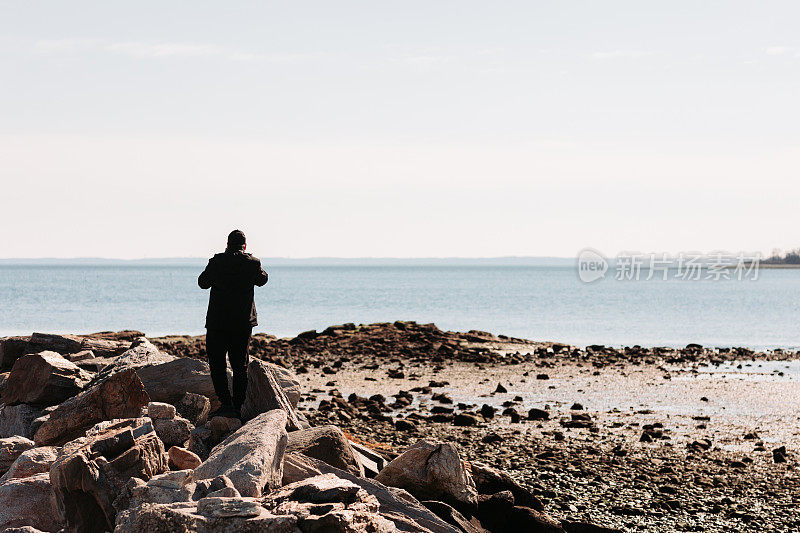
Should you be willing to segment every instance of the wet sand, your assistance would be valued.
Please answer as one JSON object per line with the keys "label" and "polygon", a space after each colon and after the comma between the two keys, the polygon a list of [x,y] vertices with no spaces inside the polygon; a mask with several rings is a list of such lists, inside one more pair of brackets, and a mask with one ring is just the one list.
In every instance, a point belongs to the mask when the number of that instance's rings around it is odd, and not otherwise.
{"label": "wet sand", "polygon": [[[800,447],[800,361],[741,361],[718,365],[618,364],[600,369],[585,363],[566,362],[546,368],[535,362],[511,365],[452,362],[440,369],[420,362],[399,361],[374,371],[346,363],[332,376],[313,371],[298,377],[307,390],[321,391],[306,396],[303,405],[314,422],[335,421],[359,439],[398,452],[422,436],[457,441],[466,457],[506,469],[520,481],[532,486],[547,503],[547,511],[562,518],[589,519],[595,523],[635,531],[791,531],[800,528],[800,479],[795,470],[796,454]],[[449,383],[431,390],[451,397],[453,404],[443,404],[424,391],[411,393],[412,404],[386,412],[392,422],[317,411],[318,402],[333,395],[368,397],[382,393],[391,404],[393,395],[428,385],[432,380]],[[454,407],[454,411],[478,414],[475,426],[465,427],[429,420],[433,406]],[[573,414],[589,415],[593,428],[566,428]],[[549,411],[549,421],[524,420],[531,407]],[[501,415],[505,401],[524,417],[518,424]],[[775,463],[772,450],[784,445],[788,449],[787,463]],[[478,413],[484,403],[499,409],[494,419],[486,419]],[[412,421],[417,429],[398,431],[393,424],[400,418]],[[639,442],[648,425],[655,425],[652,442]],[[404,378],[388,378],[388,370],[402,370]],[[508,392],[494,392],[499,382]],[[547,374],[548,379],[537,379],[538,374]],[[584,409],[571,409],[578,402]]]}

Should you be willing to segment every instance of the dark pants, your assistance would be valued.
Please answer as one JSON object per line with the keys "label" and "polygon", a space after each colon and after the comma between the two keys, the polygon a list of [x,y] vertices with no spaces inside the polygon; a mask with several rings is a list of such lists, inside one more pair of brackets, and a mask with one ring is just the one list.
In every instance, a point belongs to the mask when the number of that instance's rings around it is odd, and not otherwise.
{"label": "dark pants", "polygon": [[[206,337],[206,349],[211,376],[216,395],[223,405],[232,405],[239,410],[244,402],[247,384],[248,346],[252,328],[234,331],[215,329],[208,329]],[[227,374],[226,353],[233,372],[233,399],[229,393]]]}

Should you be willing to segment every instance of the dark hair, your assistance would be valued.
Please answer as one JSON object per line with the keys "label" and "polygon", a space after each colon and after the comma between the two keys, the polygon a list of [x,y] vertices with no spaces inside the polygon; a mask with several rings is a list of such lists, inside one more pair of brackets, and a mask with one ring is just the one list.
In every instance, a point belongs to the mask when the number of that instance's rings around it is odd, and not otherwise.
{"label": "dark hair", "polygon": [[228,248],[233,249],[239,249],[243,247],[246,242],[245,235],[242,231],[238,230],[233,230],[228,236],[227,240],[227,244]]}

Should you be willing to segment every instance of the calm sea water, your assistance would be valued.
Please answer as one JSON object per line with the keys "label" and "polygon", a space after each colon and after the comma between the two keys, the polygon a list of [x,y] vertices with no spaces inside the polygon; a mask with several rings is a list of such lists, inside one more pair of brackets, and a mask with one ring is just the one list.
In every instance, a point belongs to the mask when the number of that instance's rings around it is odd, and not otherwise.
{"label": "calm sea water", "polygon": [[[440,328],[452,330],[477,329],[534,339],[561,341],[575,344],[644,345],[683,345],[694,341],[705,345],[796,348],[800,346],[800,270],[761,270],[758,281],[617,281],[610,278],[590,285],[579,281],[574,266],[491,266],[487,265],[367,266],[267,266],[271,282],[255,291],[260,320],[257,330],[284,337],[345,322],[364,323],[402,319],[436,323]],[[195,281],[204,264],[194,265],[0,265],[0,335],[26,334],[33,331],[74,333],[135,328],[150,335],[202,333],[208,293],[198,288]]]}

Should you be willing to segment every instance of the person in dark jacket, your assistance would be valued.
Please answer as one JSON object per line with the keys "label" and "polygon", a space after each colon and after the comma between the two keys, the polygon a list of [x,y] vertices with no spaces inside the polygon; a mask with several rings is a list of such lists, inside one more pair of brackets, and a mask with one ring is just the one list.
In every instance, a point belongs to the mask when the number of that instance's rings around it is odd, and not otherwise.
{"label": "person in dark jacket", "polygon": [[[254,287],[266,285],[268,278],[259,259],[245,252],[246,242],[244,233],[236,229],[229,234],[225,252],[214,255],[197,280],[201,289],[211,289],[206,319],[206,349],[213,385],[222,407],[212,415],[238,417],[245,398],[247,384],[248,346],[253,327],[257,325],[257,314],[254,299]],[[226,354],[233,372],[233,397],[228,388]]]}

